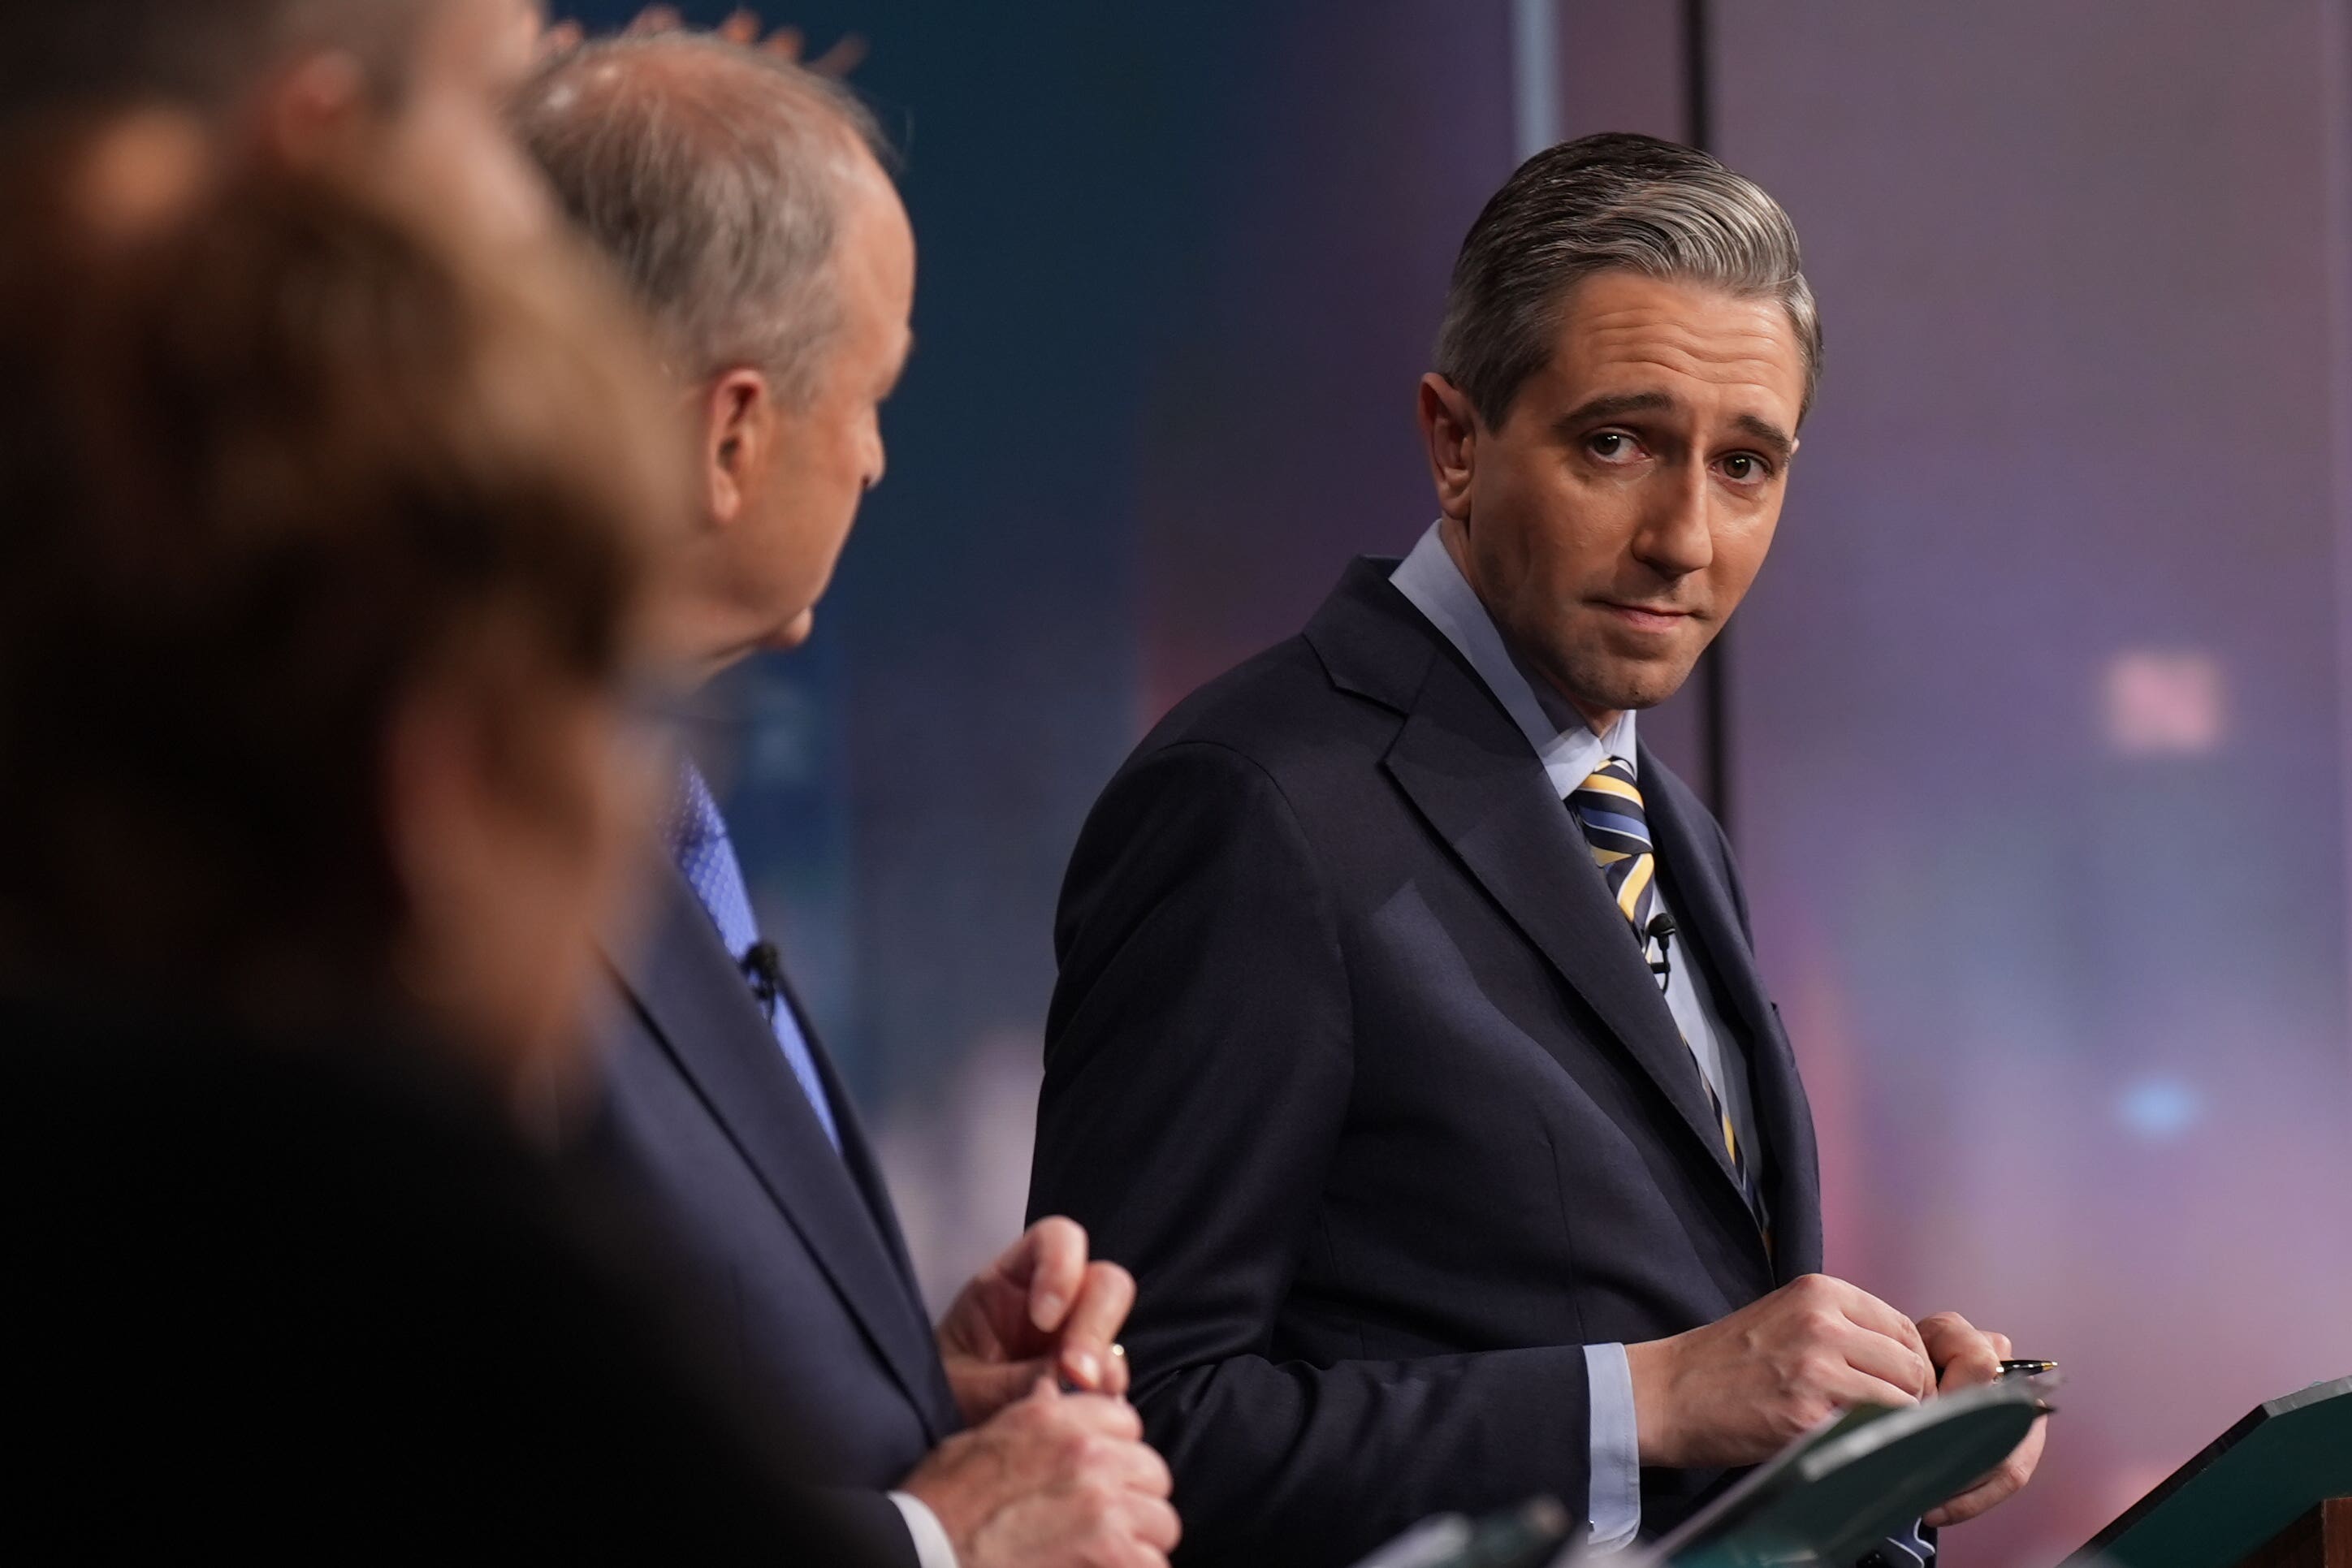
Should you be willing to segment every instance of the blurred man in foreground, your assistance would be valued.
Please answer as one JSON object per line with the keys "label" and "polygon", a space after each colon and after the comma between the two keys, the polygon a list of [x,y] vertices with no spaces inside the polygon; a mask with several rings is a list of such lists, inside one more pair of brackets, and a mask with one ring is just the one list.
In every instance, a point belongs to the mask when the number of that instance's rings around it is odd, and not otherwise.
{"label": "blurred man in foreground", "polygon": [[[1076,850],[1061,907],[1032,1207],[1073,1214],[1138,1275],[1137,1400],[1177,1472],[1198,1562],[1341,1564],[1421,1515],[1557,1494],[1609,1545],[1675,1525],[1719,1481],[1846,1405],[1897,1405],[1995,1376],[2007,1343],[1948,1314],[1918,1322],[1822,1269],[1814,1132],[1795,1061],[1752,955],[1742,887],[1720,828],[1636,737],[1636,713],[1676,690],[1763,565],[1820,365],[1819,325],[1790,220],[1767,193],[1703,154],[1639,136],[1568,142],[1531,158],[1488,204],[1464,242],[1418,418],[1442,515],[1404,560],[1359,559],[1304,632],[1180,704],[1109,783]],[[2022,1485],[2040,1448],[2040,1428],[2003,1469],[1929,1522],[1968,1518]]]}
{"label": "blurred man in foreground", "polygon": [[583,1089],[582,1006],[646,783],[632,704],[647,570],[682,515],[687,468],[623,306],[551,255],[534,263],[435,233],[336,184],[254,174],[152,192],[136,225],[90,230],[76,219],[85,176],[68,150],[0,179],[0,809],[14,826],[0,864],[0,1166],[8,1210],[7,1410],[33,1442],[11,1469],[8,1539],[44,1558],[190,1552],[434,1557],[486,1546],[544,1556],[858,1559],[776,1479],[787,1468],[683,1363],[602,1232],[524,1137],[549,1101]]}
{"label": "blurred man in foreground", "polygon": [[[803,1414],[828,1436],[821,1478],[847,1490],[899,1562],[929,1568],[1157,1563],[1178,1537],[1166,1467],[1142,1444],[1115,1337],[1133,1295],[1124,1270],[1087,1261],[1085,1236],[1066,1220],[1043,1219],[964,1291],[935,1331],[928,1322],[889,1198],[855,1113],[761,934],[722,820],[701,776],[686,768],[668,807],[646,942],[614,947],[622,989],[602,1151],[653,1195],[702,1268],[745,1378],[776,1411]],[[657,322],[670,371],[664,391],[691,421],[698,456],[697,527],[677,550],[688,657],[702,673],[804,639],[864,491],[883,476],[878,410],[907,360],[914,274],[913,240],[869,116],[839,85],[760,51],[672,33],[593,45],[552,63],[521,95],[517,120],[566,209],[614,259]],[[1054,1378],[1098,1393],[1059,1394]]]}

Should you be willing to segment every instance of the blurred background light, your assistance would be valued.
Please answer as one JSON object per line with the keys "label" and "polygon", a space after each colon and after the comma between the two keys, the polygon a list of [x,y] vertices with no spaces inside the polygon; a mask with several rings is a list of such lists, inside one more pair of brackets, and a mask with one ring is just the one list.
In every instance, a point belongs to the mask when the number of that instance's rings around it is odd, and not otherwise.
{"label": "blurred background light", "polygon": [[2223,740],[2226,718],[2222,674],[2213,656],[2202,652],[2132,651],[2117,654],[2105,667],[2105,716],[2109,744],[2120,754],[2133,757],[2190,756],[2213,751]]}
{"label": "blurred background light", "polygon": [[2200,1096],[2189,1084],[2173,1078],[2148,1078],[2128,1085],[2116,1101],[2117,1113],[2126,1126],[2139,1136],[2152,1142],[2168,1142],[2186,1133],[2200,1120],[2203,1106]]}

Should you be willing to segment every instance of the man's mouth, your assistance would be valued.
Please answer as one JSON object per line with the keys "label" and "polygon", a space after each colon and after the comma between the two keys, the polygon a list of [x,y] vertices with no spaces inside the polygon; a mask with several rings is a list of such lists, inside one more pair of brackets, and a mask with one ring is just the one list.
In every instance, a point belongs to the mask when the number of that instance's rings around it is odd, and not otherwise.
{"label": "man's mouth", "polygon": [[1622,601],[1601,601],[1600,605],[1622,623],[1637,631],[1662,632],[1674,631],[1695,616],[1692,611]]}

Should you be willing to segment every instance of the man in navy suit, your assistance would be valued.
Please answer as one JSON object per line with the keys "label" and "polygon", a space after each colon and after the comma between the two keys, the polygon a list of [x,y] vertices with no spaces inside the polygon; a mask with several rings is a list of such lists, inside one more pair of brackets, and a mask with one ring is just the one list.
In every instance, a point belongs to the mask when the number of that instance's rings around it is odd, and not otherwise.
{"label": "man in navy suit", "polygon": [[[676,781],[644,940],[617,944],[609,1102],[593,1144],[653,1203],[683,1244],[743,1383],[774,1412],[823,1436],[821,1481],[841,1488],[896,1561],[922,1568],[1161,1564],[1179,1534],[1166,1466],[1142,1442],[1116,1335],[1134,1295],[1123,1269],[1087,1261],[1084,1234],[1066,1219],[1043,1219],[964,1290],[937,1330],[928,1322],[889,1197],[855,1113],[760,932],[723,821],[690,765]],[[841,86],[758,50],[672,32],[595,44],[556,59],[528,86],[515,110],[520,129],[572,217],[611,256],[652,314],[701,444],[699,528],[677,544],[670,643],[703,674],[754,651],[800,643],[865,492],[883,473],[877,414],[908,355],[914,241],[869,115]]]}
{"label": "man in navy suit", "polygon": [[[1418,418],[1442,514],[1403,561],[1360,559],[1299,635],[1194,693],[1153,731],[1105,790],[1073,856],[1061,910],[1032,1208],[1070,1213],[1139,1278],[1143,1301],[1127,1333],[1148,1432],[1176,1469],[1192,1563],[1343,1564],[1419,1516],[1558,1494],[1606,1545],[1657,1533],[1687,1515],[1728,1469],[1753,1464],[1840,1406],[1901,1403],[1995,1376],[2008,1343],[1948,1313],[1919,1322],[1824,1274],[1814,1133],[1795,1061],[1754,959],[1743,890],[1721,829],[1637,737],[1636,712],[1672,695],[1750,585],[1770,542],[1820,361],[1819,324],[1789,219],[1767,193],[1703,154],[1646,138],[1605,135],[1538,153],[1491,200],[1464,244]],[[1927,1521],[1966,1519],[2022,1485],[2040,1450],[2038,1430],[2002,1469]]]}

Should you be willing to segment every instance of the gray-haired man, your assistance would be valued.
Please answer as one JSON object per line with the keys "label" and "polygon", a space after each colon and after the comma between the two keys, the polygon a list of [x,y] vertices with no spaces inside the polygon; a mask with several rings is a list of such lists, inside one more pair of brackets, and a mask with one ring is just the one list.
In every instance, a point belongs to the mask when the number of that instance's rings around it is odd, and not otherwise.
{"label": "gray-haired man", "polygon": [[[1085,1236],[1066,1219],[1042,1219],[966,1288],[935,1331],[927,1320],[887,1194],[849,1102],[784,982],[707,786],[688,768],[665,828],[646,939],[613,952],[619,984],[608,1109],[593,1142],[666,1213],[704,1280],[744,1385],[786,1421],[822,1434],[824,1473],[899,1561],[927,1568],[1151,1568],[1178,1538],[1166,1466],[1141,1443],[1116,1335],[1134,1292],[1122,1269],[1087,1261]],[[878,413],[909,352],[914,243],[870,118],[840,86],[762,52],[675,32],[596,44],[556,60],[528,86],[516,109],[517,125],[573,218],[611,255],[656,319],[702,452],[700,525],[677,545],[673,645],[698,673],[803,639],[864,494],[883,474]]]}
{"label": "gray-haired man", "polygon": [[[1032,1206],[1074,1215],[1139,1278],[1142,1302],[1128,1333],[1147,1430],[1176,1469],[1192,1563],[1341,1564],[1420,1515],[1561,1495],[1605,1545],[1671,1527],[1731,1468],[1753,1463],[1843,1404],[1898,1403],[1994,1376],[2008,1343],[1948,1314],[1917,1322],[1822,1269],[1819,1186],[1811,1119],[1791,1053],[1754,961],[1740,882],[1718,825],[1635,737],[1635,712],[1672,695],[1749,587],[1769,545],[1820,360],[1818,322],[1788,218],[1763,191],[1700,153],[1643,137],[1604,135],[1538,154],[1492,199],[1465,241],[1418,416],[1442,514],[1403,561],[1359,559],[1303,632],[1194,694],[1150,735],[1106,789],[1074,854],[1061,911]],[[2038,1429],[2003,1470],[1929,1521],[1965,1519],[2022,1485],[2039,1452]]]}

